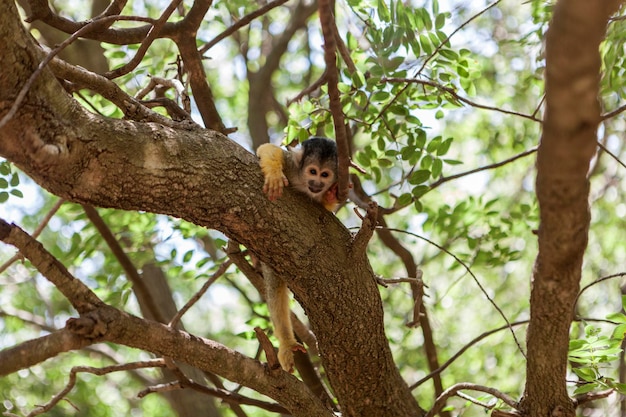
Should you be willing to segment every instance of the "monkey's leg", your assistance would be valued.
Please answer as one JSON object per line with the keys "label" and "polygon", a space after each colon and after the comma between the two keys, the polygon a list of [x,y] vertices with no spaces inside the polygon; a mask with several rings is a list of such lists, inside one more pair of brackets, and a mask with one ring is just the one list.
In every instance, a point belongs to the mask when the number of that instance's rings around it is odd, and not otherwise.
{"label": "monkey's leg", "polygon": [[295,339],[290,315],[289,300],[289,291],[284,281],[275,275],[273,271],[267,265],[262,264],[263,275],[266,283],[266,298],[271,320],[274,326],[275,335],[279,342],[278,356],[279,362],[284,370],[289,372],[293,372],[294,364],[293,352],[297,350],[306,353],[306,349]]}
{"label": "monkey's leg", "polygon": [[272,144],[263,144],[257,148],[257,155],[260,159],[260,166],[265,178],[263,190],[268,196],[270,200],[274,200],[278,198],[282,195],[283,187],[288,185],[289,183],[283,172],[284,162],[284,154],[281,148]]}

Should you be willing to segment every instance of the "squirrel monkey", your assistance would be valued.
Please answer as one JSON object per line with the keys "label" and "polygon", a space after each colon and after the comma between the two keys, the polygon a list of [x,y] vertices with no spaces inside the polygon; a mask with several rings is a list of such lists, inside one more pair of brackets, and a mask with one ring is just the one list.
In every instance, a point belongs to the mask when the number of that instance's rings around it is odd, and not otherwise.
{"label": "squirrel monkey", "polygon": [[[312,137],[302,143],[301,148],[285,151],[276,145],[264,144],[258,148],[257,153],[265,179],[263,190],[272,201],[280,197],[284,187],[289,185],[298,191],[308,196],[315,201],[324,205],[327,210],[333,210],[338,203],[337,194],[337,150],[335,142],[329,139],[321,137]],[[295,339],[290,314],[288,289],[286,283],[275,275],[274,271],[266,264],[262,264],[262,270],[266,285],[266,298],[271,320],[279,343],[278,358],[281,366],[285,371],[293,372],[294,362],[293,352],[298,351],[306,353],[306,349]]]}

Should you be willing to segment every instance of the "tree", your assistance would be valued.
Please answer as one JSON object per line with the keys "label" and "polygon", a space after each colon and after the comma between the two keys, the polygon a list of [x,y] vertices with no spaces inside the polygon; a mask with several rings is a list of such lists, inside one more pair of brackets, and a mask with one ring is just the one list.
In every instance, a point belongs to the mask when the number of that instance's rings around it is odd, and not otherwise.
{"label": "tree", "polygon": [[[0,375],[9,375],[70,351],[88,348],[115,364],[74,367],[51,401],[34,412],[53,409],[86,371],[99,375],[129,370],[145,388],[141,395],[175,390],[166,398],[179,415],[221,414],[208,397],[224,398],[234,415],[253,415],[241,405],[299,416],[382,416],[450,415],[444,406],[465,390],[481,391],[498,400],[494,415],[575,415],[576,407],[623,390],[616,376],[598,375],[599,366],[613,359],[623,335],[622,315],[613,315],[613,336],[600,339],[574,372],[581,386],[568,391],[568,363],[598,332],[569,345],[590,222],[588,173],[598,146],[598,125],[610,133],[617,129],[621,108],[602,116],[599,101],[619,107],[612,95],[620,92],[622,54],[609,47],[619,39],[622,19],[613,20],[604,46],[607,24],[621,3],[560,0],[553,9],[535,1],[528,6],[536,21],[525,42],[539,44],[551,17],[545,41],[545,102],[522,93],[524,83],[533,88],[541,85],[537,74],[526,71],[516,87],[515,103],[534,112],[504,110],[507,81],[498,71],[498,63],[450,42],[460,29],[480,16],[507,12],[499,0],[468,18],[465,6],[441,13],[437,0],[413,9],[400,2],[348,2],[343,8],[323,0],[316,4],[273,1],[255,9],[249,4],[173,1],[162,11],[155,5],[145,5],[146,17],[124,15],[126,2],[113,2],[91,21],[72,20],[52,10],[46,2],[32,0],[25,6],[29,22],[39,21],[71,36],[49,53],[42,50],[21,23],[14,1],[1,2],[2,55],[8,62],[0,77],[2,99],[0,155],[53,195],[81,206],[57,203],[49,212],[67,218],[75,231],[67,244],[39,243],[15,223],[0,221],[0,237],[58,290],[48,301],[67,322],[41,336],[18,342],[0,352]],[[185,327],[203,328],[190,320],[181,325],[182,316],[233,263],[248,281],[231,283],[244,295],[257,288],[251,311],[262,311],[263,284],[256,264],[265,261],[286,281],[310,322],[310,330],[296,318],[296,332],[312,353],[298,358],[298,378],[280,370],[266,335],[259,327],[255,333],[268,363],[231,349],[247,343],[240,337],[211,340],[184,331]],[[363,210],[359,220],[343,210],[335,217],[292,192],[274,204],[261,193],[262,177],[255,156],[230,139],[232,121],[245,123],[254,147],[286,131],[288,141],[317,133],[336,137],[340,154],[340,194],[347,194],[349,158],[354,157],[364,173],[351,175],[350,200]],[[460,139],[474,128],[477,140],[484,134],[495,148],[484,153],[497,161],[475,171],[510,166],[511,162],[537,153],[538,246],[529,305],[496,296],[482,286],[483,279],[495,288],[498,272],[520,261],[528,277],[533,254],[521,254],[512,238],[531,239],[531,228],[519,224],[535,219],[531,189],[505,200],[467,197],[441,202],[438,188],[467,174],[450,174],[459,161],[445,156],[454,145],[458,156],[478,141]],[[438,302],[455,289],[452,277],[460,267],[478,284],[466,297],[487,297],[487,307],[470,304],[471,315],[496,311],[506,333],[506,346],[494,351],[499,356],[515,355],[505,366],[527,366],[523,398],[520,378],[492,386],[486,373],[482,384],[456,383],[472,375],[472,369],[457,369],[443,379],[440,356],[451,338],[464,338],[461,308],[443,336],[437,336],[432,325]],[[98,75],[54,57],[79,37],[103,43],[113,69]],[[411,291],[412,316],[404,332],[385,321],[384,308],[399,295],[378,289],[397,281],[381,279],[402,270]],[[229,40],[235,44],[212,54],[231,57],[237,76],[246,78],[247,90],[238,82],[225,83],[203,63],[203,54]],[[152,236],[165,225],[184,241],[203,242],[202,260],[192,249],[180,255],[175,247],[164,261]],[[392,350],[398,339],[414,337],[419,325],[424,351],[417,359]],[[497,133],[514,132],[521,122],[524,133],[510,142],[525,151],[504,159]],[[5,198],[23,193],[9,163],[3,163]],[[493,111],[488,117],[457,116],[448,109],[465,106]],[[526,348],[510,316],[529,313]],[[503,195],[503,184],[521,178],[502,170],[488,181]],[[427,129],[425,120],[449,119],[448,136]],[[397,228],[427,244],[418,258],[413,244],[397,237]],[[399,258],[388,266],[370,254],[382,246]],[[496,88],[490,106],[466,97]],[[205,229],[217,230],[229,239],[223,260],[215,247],[222,237]],[[227,388],[221,377],[253,391],[248,396]],[[224,29],[209,42],[206,20]],[[165,57],[177,58],[176,74],[169,77]],[[121,350],[121,345],[153,354],[150,359]],[[287,108],[279,103],[288,95],[304,101]],[[178,313],[174,294],[184,294],[189,300]],[[219,108],[230,90],[234,99],[230,110]],[[493,38],[503,37],[506,22],[494,26]],[[242,118],[239,97],[247,96],[247,115]],[[132,96],[124,92],[138,82],[145,87]],[[324,39],[324,50],[316,48],[313,31]],[[2,313],[23,321],[25,310]],[[536,140],[540,122],[542,139],[538,148],[527,149]],[[417,212],[427,218],[414,233]],[[145,368],[162,369],[162,374],[144,375]],[[352,235],[342,221],[360,226]],[[432,378],[434,395],[421,385]],[[102,273],[88,273],[87,260]],[[458,30],[443,32],[458,19]],[[194,122],[191,113],[200,117],[204,128]],[[95,253],[112,253],[104,262]],[[595,161],[595,173],[607,170]],[[431,108],[431,117],[419,112]]]}

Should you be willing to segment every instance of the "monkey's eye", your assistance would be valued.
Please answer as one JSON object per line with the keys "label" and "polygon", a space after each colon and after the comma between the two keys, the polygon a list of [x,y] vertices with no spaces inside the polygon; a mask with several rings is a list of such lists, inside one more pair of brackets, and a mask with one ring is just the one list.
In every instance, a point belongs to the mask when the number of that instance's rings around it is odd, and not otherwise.
{"label": "monkey's eye", "polygon": [[321,177],[326,178],[330,177],[329,176],[329,173],[327,172],[323,172],[322,174],[321,172]]}
{"label": "monkey's eye", "polygon": [[317,175],[317,170],[313,168],[312,167],[309,171],[310,174],[313,175]]}

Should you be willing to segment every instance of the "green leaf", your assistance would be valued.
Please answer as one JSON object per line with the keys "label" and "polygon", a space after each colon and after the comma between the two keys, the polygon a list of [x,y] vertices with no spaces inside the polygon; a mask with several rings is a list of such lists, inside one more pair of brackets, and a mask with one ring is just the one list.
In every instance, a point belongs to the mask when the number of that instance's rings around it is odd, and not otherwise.
{"label": "green leaf", "polygon": [[436,151],[437,156],[441,156],[446,154],[448,152],[450,147],[453,140],[453,138],[449,137],[442,141],[442,142],[437,149],[437,153]]}
{"label": "green leaf", "polygon": [[433,160],[433,163],[431,168],[432,172],[432,176],[433,178],[437,178],[441,175],[443,166],[442,160],[438,158],[437,158]]}
{"label": "green leaf", "polygon": [[626,324],[619,324],[619,325],[615,327],[612,333],[612,338],[615,339],[619,340],[623,340],[625,335],[626,335]]}
{"label": "green leaf", "polygon": [[0,175],[9,175],[11,172],[11,165],[6,161],[4,161],[0,163]]}
{"label": "green leaf", "polygon": [[9,193],[5,192],[0,192],[0,203],[3,203],[7,201],[9,197]]}
{"label": "green leaf", "polygon": [[409,205],[412,202],[413,198],[412,194],[408,193],[403,193],[405,194],[400,195],[397,200],[397,204],[402,207]]}
{"label": "green leaf", "polygon": [[191,259],[194,253],[194,251],[193,249],[188,251],[183,255],[183,263],[188,263]]}
{"label": "green leaf", "polygon": [[414,187],[412,191],[412,193],[415,199],[418,199],[425,194],[430,190],[430,187],[426,185],[419,185],[415,187]]}
{"label": "green leaf", "polygon": [[425,182],[429,179],[431,175],[430,171],[425,169],[421,169],[414,172],[413,173],[409,178],[408,182],[413,185],[415,185],[420,184]]}
{"label": "green leaf", "polygon": [[575,390],[573,394],[576,395],[587,393],[592,391],[598,388],[598,384],[592,383],[587,383],[589,384],[584,384],[580,386]]}
{"label": "green leaf", "polygon": [[389,22],[390,20],[390,13],[387,5],[385,1],[383,0],[379,0],[378,2],[378,6],[377,11],[378,9],[378,15],[381,20],[385,22]]}
{"label": "green leaf", "polygon": [[588,382],[592,382],[596,380],[597,376],[595,371],[589,368],[582,367],[580,368],[572,368],[572,370],[577,376],[583,380]]}
{"label": "green leaf", "polygon": [[441,13],[437,15],[435,21],[435,28],[438,29],[442,29],[445,24],[446,17],[445,14]]}
{"label": "green leaf", "polygon": [[0,188],[4,189],[9,187],[9,184],[7,180],[3,178],[0,178]]}
{"label": "green leaf", "polygon": [[15,187],[19,185],[20,181],[19,182],[19,177],[17,173],[13,173],[13,174],[10,181],[10,185],[13,187]]}

